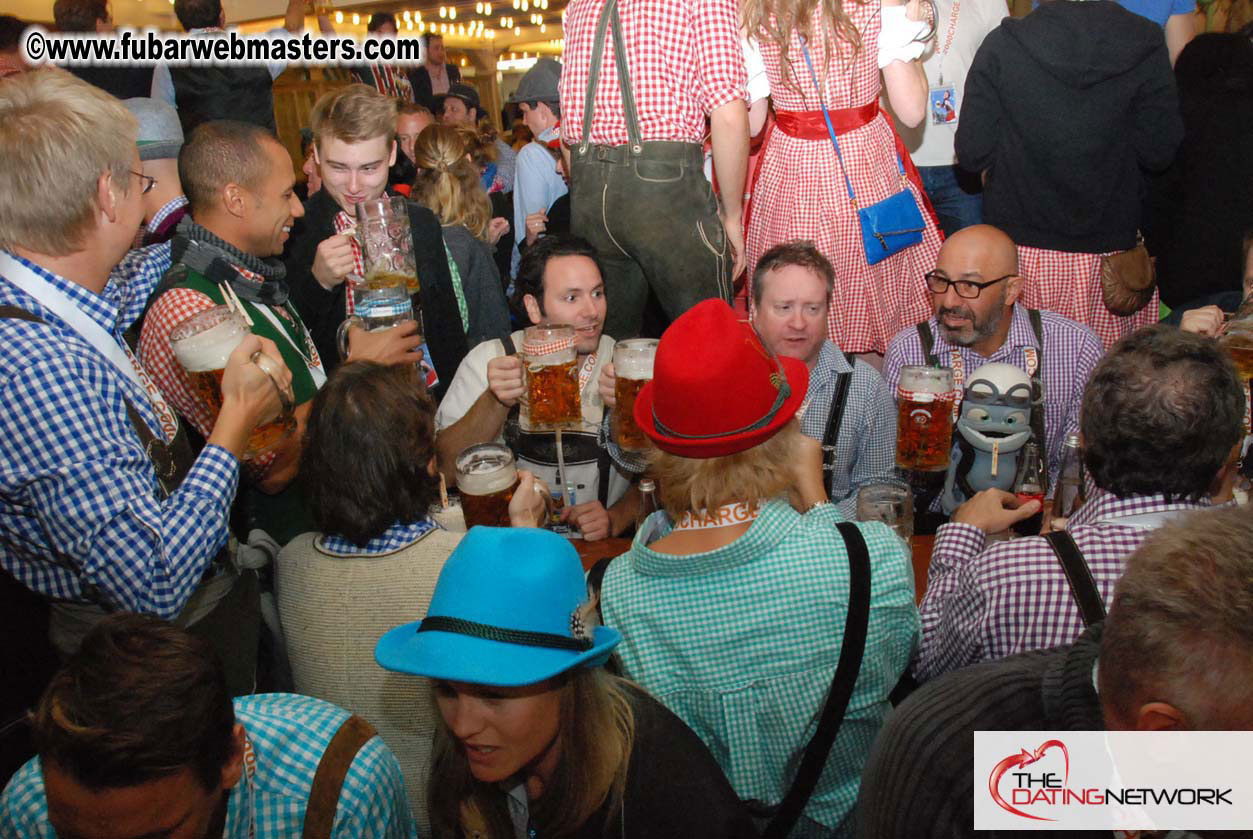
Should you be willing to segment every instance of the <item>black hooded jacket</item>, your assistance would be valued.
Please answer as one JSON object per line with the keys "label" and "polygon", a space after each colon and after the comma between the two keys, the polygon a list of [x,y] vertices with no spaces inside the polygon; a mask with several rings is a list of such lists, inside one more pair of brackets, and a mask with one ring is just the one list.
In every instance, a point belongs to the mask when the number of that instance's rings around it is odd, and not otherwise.
{"label": "black hooded jacket", "polygon": [[1051,0],[1022,19],[1007,19],[982,42],[968,75],[956,135],[956,152],[963,168],[988,172],[984,195],[983,220],[1006,231],[1018,244],[1065,252],[1100,253],[1130,248],[1135,244],[1145,186],[1144,172],[1164,170],[1172,161],[1184,132],[1162,28],[1108,0]]}

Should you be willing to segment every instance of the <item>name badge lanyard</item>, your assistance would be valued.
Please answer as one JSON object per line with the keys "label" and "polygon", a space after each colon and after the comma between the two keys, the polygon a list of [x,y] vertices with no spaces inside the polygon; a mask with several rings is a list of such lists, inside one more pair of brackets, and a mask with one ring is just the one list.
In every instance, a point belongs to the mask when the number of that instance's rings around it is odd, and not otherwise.
{"label": "name badge lanyard", "polygon": [[[949,19],[943,47],[939,52],[938,82],[929,88],[929,103],[932,110],[931,121],[937,124],[954,124],[957,119],[957,106],[955,86],[944,82],[944,63],[951,49],[960,10],[960,0],[954,0]],[[937,29],[937,48],[939,43]]]}
{"label": "name badge lanyard", "polygon": [[46,309],[54,314],[110,362],[115,369],[138,387],[148,400],[158,420],[171,412],[158,391],[150,387],[139,372],[133,359],[121,346],[118,339],[94,321],[65,294],[8,253],[0,253],[0,275],[36,300]]}

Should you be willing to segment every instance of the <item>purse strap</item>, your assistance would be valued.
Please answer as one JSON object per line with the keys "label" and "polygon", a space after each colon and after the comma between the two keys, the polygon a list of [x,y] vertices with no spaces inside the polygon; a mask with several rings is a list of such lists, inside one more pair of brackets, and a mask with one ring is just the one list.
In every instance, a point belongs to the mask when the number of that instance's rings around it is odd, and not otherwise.
{"label": "purse strap", "polygon": [[850,569],[849,602],[839,659],[815,733],[805,748],[795,778],[772,819],[763,832],[764,839],[782,839],[790,834],[810,798],[823,771],[846,712],[856,682],[864,652],[869,619],[871,580],[869,551],[860,530],[852,522],[842,522],[836,526],[845,543]]}
{"label": "purse strap", "polygon": [[[819,83],[804,36],[799,36],[804,60],[818,95],[819,104],[833,145],[835,150],[850,199],[854,206],[858,206],[852,184],[847,172],[835,131],[828,111],[823,100],[823,89]],[[906,174],[899,154],[896,155],[899,173],[903,178]]]}

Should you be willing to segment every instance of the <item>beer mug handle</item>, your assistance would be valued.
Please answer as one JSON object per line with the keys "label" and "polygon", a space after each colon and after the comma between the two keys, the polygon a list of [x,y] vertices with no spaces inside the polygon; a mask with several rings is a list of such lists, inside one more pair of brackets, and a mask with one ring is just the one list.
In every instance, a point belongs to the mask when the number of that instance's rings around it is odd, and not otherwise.
{"label": "beer mug handle", "polygon": [[355,327],[365,329],[365,322],[361,317],[354,315],[345,319],[338,328],[336,340],[340,355],[341,360],[346,360],[349,354],[348,337],[349,329]]}

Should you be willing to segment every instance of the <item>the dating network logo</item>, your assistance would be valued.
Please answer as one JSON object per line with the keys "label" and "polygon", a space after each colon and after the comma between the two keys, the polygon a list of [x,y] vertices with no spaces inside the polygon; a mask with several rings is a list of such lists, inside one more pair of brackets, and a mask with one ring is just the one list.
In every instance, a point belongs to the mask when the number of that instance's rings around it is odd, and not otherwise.
{"label": "the dating network logo", "polygon": [[[1043,742],[1032,752],[1024,748],[1017,754],[1008,756],[996,764],[989,777],[989,791],[996,804],[1012,814],[1029,819],[1052,821],[1056,819],[1020,811],[1014,804],[1029,804],[1033,802],[1032,783],[1037,784],[1037,790],[1065,790],[1069,777],[1069,753],[1064,741],[1052,739]],[[1050,749],[1059,749],[1063,759],[1064,770],[1060,779],[1053,773],[1043,773],[1037,776],[1023,769],[1041,760]],[[1011,803],[1006,801],[1000,791],[1001,781],[1008,772],[1016,781],[1011,793]]]}

